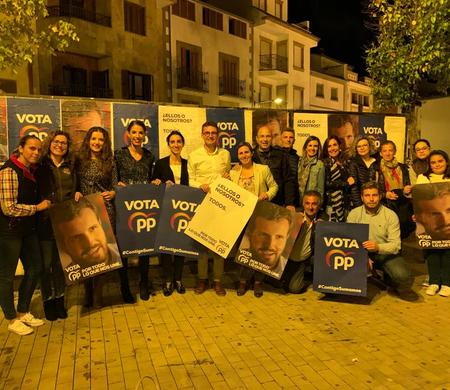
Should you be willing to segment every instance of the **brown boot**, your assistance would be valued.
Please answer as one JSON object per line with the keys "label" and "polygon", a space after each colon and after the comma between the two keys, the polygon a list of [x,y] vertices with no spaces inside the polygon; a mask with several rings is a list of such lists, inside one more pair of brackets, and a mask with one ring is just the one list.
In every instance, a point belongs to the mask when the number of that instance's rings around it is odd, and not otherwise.
{"label": "brown boot", "polygon": [[239,296],[243,296],[246,292],[247,291],[246,286],[246,282],[244,281],[240,281],[239,286],[237,290],[237,295]]}
{"label": "brown boot", "polygon": [[220,296],[224,296],[226,295],[226,291],[223,287],[220,281],[215,281],[214,284],[214,289],[217,295]]}
{"label": "brown boot", "polygon": [[199,279],[196,287],[194,291],[196,295],[197,294],[201,294],[208,288],[207,283],[207,279]]}

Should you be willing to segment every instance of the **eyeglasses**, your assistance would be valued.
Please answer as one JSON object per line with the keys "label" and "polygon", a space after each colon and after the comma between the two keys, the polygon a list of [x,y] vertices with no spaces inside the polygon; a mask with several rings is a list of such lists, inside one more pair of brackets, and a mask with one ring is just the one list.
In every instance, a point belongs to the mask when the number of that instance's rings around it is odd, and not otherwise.
{"label": "eyeglasses", "polygon": [[429,148],[430,147],[426,146],[421,148],[417,148],[416,147],[415,152],[420,152],[428,150]]}
{"label": "eyeglasses", "polygon": [[64,147],[68,145],[67,142],[63,141],[54,140],[51,142],[55,145],[58,145],[62,147]]}
{"label": "eyeglasses", "polygon": [[202,135],[209,137],[215,137],[219,134],[216,132],[203,132]]}

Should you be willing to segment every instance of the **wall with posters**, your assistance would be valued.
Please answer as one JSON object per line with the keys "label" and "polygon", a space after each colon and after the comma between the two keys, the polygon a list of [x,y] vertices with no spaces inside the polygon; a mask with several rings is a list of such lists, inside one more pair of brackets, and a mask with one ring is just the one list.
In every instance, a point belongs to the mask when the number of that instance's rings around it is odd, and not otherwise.
{"label": "wall with posters", "polygon": [[191,151],[202,144],[201,125],[207,120],[217,121],[219,128],[219,144],[231,152],[233,162],[237,162],[236,147],[243,140],[253,142],[258,128],[265,125],[273,132],[273,144],[279,144],[281,132],[287,127],[292,127],[296,134],[295,148],[300,155],[303,144],[308,135],[317,135],[323,142],[329,134],[336,134],[348,145],[358,135],[370,135],[378,145],[384,139],[393,140],[397,146],[399,161],[403,161],[403,153],[405,146],[406,122],[404,116],[379,114],[326,112],[303,112],[297,111],[214,107],[176,106],[160,104],[93,99],[71,98],[27,98],[12,97],[0,97],[0,162],[4,162],[16,147],[20,137],[26,134],[35,134],[43,140],[51,130],[63,129],[71,134],[74,150],[78,149],[87,130],[93,126],[101,126],[107,129],[112,137],[112,144],[115,149],[125,146],[128,141],[126,127],[132,119],[142,119],[149,131],[145,146],[152,151],[157,158],[166,156],[169,152],[166,141],[167,135],[173,130],[179,130],[187,141],[182,154],[185,158]]}

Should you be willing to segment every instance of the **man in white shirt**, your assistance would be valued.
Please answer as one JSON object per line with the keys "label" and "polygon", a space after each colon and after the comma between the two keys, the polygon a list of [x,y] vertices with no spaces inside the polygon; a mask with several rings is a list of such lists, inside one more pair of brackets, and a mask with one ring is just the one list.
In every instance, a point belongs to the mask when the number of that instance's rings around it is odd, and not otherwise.
{"label": "man in white shirt", "polygon": [[[207,194],[210,189],[209,185],[216,179],[229,172],[231,168],[231,160],[230,153],[225,149],[218,147],[218,128],[216,123],[212,122],[205,122],[202,126],[202,137],[204,142],[203,146],[195,150],[189,155],[188,160],[189,186],[196,187],[201,189]],[[213,252],[206,250],[198,256],[198,283],[194,293],[201,294],[208,288],[208,259],[211,254],[213,258],[214,288],[217,295],[224,296],[226,292],[222,285],[221,281],[224,269],[224,259]]]}
{"label": "man in white shirt", "polygon": [[361,190],[361,197],[363,205],[355,208],[351,210],[347,218],[347,222],[354,223],[361,223],[369,225],[369,240],[363,242],[363,246],[368,252],[370,262],[372,267],[383,270],[386,279],[390,282],[401,299],[412,301],[417,300],[418,296],[411,288],[412,282],[410,271],[405,261],[400,254],[401,249],[400,228],[399,220],[395,212],[384,206],[380,202],[380,195],[378,186],[376,182],[367,182],[362,185]]}

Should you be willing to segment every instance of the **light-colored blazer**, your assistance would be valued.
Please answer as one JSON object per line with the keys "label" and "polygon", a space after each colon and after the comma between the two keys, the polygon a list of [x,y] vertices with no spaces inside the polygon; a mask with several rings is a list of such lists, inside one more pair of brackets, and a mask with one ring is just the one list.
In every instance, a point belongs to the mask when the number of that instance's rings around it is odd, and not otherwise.
{"label": "light-colored blazer", "polygon": [[[255,195],[259,196],[260,194],[267,192],[269,200],[273,199],[277,193],[278,187],[268,166],[256,163],[253,163],[254,182],[255,190]],[[241,165],[236,165],[230,172],[231,181],[239,185],[239,180],[241,173],[242,168]]]}

